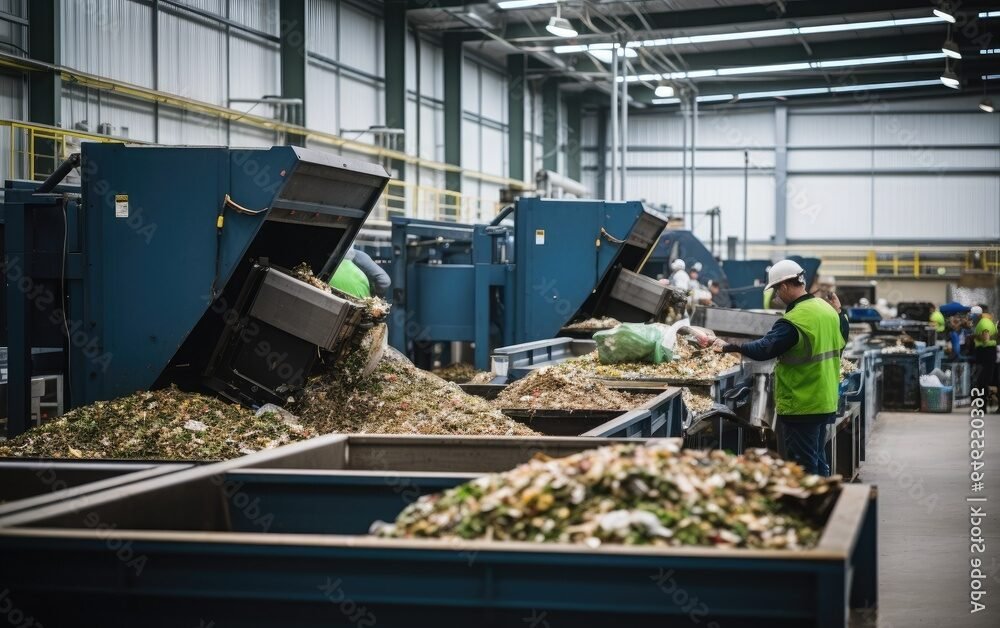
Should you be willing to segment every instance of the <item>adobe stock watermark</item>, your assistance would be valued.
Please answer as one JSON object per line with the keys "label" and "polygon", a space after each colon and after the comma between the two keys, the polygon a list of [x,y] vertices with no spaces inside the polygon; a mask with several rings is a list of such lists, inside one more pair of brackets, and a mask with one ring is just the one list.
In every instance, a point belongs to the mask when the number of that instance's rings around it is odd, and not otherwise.
{"label": "adobe stock watermark", "polygon": [[68,318],[62,307],[52,307],[57,301],[57,295],[43,283],[27,275],[22,266],[22,260],[18,257],[12,257],[0,263],[4,277],[9,285],[13,285],[24,294],[31,305],[40,313],[46,316],[50,323],[61,328],[71,346],[79,350],[84,357],[105,373],[112,362],[113,354],[102,349],[99,337],[90,333],[85,327],[83,321]]}
{"label": "adobe stock watermark", "polygon": [[20,608],[15,605],[11,597],[9,589],[5,588],[0,593],[0,617],[4,620],[6,624],[18,628],[44,628],[43,624],[35,620],[34,616],[29,615]]}
{"label": "adobe stock watermark", "polygon": [[262,512],[260,506],[260,497],[251,497],[243,489],[245,483],[228,479],[221,474],[211,476],[210,481],[214,485],[221,488],[223,494],[229,502],[230,506],[238,510],[253,527],[259,528],[261,532],[268,532],[273,524],[275,517],[273,512]]}
{"label": "adobe stock watermark", "polygon": [[[650,580],[680,608],[684,611],[692,624],[699,625],[708,617],[710,610],[707,605],[678,584],[674,569],[666,570],[660,568],[657,573],[650,575]],[[721,628],[716,621],[710,621],[705,625],[709,628]]]}
{"label": "adobe stock watermark", "polygon": [[[84,514],[83,521],[84,527],[97,531],[98,535],[104,542],[107,548],[113,552],[118,559],[134,570],[136,576],[140,576],[149,558],[143,554],[137,554],[132,546],[132,539],[126,540],[115,534],[116,525],[104,523],[95,511],[91,510]],[[60,479],[54,468],[50,467],[40,469],[34,473],[41,483],[53,492],[68,488],[66,482]],[[82,511],[86,505],[88,497],[80,498],[81,506],[73,510],[77,513]]]}
{"label": "adobe stock watermark", "polygon": [[357,604],[353,599],[346,594],[342,586],[341,578],[334,579],[327,577],[325,583],[318,585],[318,589],[322,592],[324,597],[330,602],[354,625],[358,628],[364,628],[376,625],[376,617],[372,611],[368,610],[365,606]]}

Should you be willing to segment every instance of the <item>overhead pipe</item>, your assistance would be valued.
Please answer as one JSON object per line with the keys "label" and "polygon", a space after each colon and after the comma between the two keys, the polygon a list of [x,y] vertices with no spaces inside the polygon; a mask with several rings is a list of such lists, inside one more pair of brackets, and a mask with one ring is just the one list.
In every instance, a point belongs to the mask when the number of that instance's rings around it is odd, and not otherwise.
{"label": "overhead pipe", "polygon": [[619,145],[618,104],[618,89],[615,90],[618,73],[618,57],[616,48],[612,48],[612,59],[611,68],[612,72],[610,110],[609,118],[611,130],[610,189],[609,200],[617,200],[617,164]]}
{"label": "overhead pipe", "polygon": [[629,100],[627,88],[628,82],[628,67],[627,56],[623,56],[622,63],[621,106],[621,117],[620,121],[621,129],[621,159],[619,192],[620,200],[626,200],[627,157],[628,151],[628,118]]}
{"label": "overhead pipe", "polygon": [[80,153],[73,153],[68,156],[48,178],[44,180],[40,186],[36,189],[35,193],[39,194],[48,193],[57,187],[73,169],[79,166],[81,158]]}
{"label": "overhead pipe", "polygon": [[[589,195],[589,191],[587,187],[580,182],[550,170],[541,169],[536,174],[536,185],[539,191],[544,193],[545,197],[561,198],[564,193],[571,194],[577,198],[584,198]],[[561,192],[558,197],[553,196],[553,189],[559,189]]]}
{"label": "overhead pipe", "polygon": [[697,92],[694,92],[692,96],[693,107],[692,126],[691,159],[691,167],[690,171],[691,181],[690,200],[691,228],[692,232],[694,231],[695,211],[695,194],[696,172],[697,136],[698,124],[698,113]]}

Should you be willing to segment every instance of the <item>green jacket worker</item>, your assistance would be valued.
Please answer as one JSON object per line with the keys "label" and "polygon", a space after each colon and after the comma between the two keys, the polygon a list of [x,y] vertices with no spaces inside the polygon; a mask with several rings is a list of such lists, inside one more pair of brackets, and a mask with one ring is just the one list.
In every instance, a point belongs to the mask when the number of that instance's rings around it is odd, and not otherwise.
{"label": "green jacket worker", "polygon": [[930,314],[929,322],[935,325],[935,329],[937,333],[941,334],[945,332],[946,328],[946,323],[944,315],[937,308]]}
{"label": "green jacket worker", "polygon": [[974,342],[975,388],[981,390],[983,395],[987,395],[987,389],[993,382],[996,365],[996,351],[998,330],[996,324],[989,315],[984,313],[984,307],[976,305],[970,309],[970,317],[974,327],[973,334]]}
{"label": "green jacket worker", "polygon": [[351,249],[337,268],[329,282],[330,286],[340,291],[357,298],[367,298],[374,295],[380,297],[386,295],[392,282],[387,273],[365,253],[357,249]]}
{"label": "green jacket worker", "polygon": [[809,473],[829,475],[829,466],[825,454],[826,425],[835,421],[839,398],[840,359],[849,331],[848,320],[840,312],[841,306],[838,297],[832,292],[829,303],[806,292],[803,268],[791,260],[783,260],[770,267],[766,289],[774,289],[774,295],[787,305],[784,317],[762,338],[739,345],[717,341],[715,351],[737,352],[749,358],[762,361],[777,358],[778,362],[775,368],[775,399],[778,418],[784,430],[784,441],[787,457],[803,466]]}

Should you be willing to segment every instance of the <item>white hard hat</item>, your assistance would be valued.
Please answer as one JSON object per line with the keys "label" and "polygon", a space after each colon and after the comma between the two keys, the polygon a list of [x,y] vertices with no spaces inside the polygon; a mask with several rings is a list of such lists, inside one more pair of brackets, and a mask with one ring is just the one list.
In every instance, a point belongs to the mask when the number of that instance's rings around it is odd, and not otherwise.
{"label": "white hard hat", "polygon": [[671,265],[671,269],[676,271],[677,270],[684,270],[686,266],[684,260],[680,259],[676,259]]}
{"label": "white hard hat", "polygon": [[786,259],[774,264],[768,271],[768,283],[764,289],[769,289],[787,280],[802,276],[805,270],[797,263],[792,260]]}
{"label": "white hard hat", "polygon": [[974,316],[978,316],[983,314],[983,308],[977,305],[976,306],[972,306],[970,309],[970,315]]}
{"label": "white hard hat", "polygon": [[870,305],[870,301],[866,298],[861,298],[859,301],[859,305],[863,307],[866,307]]}
{"label": "white hard hat", "polygon": [[692,266],[692,270],[697,271],[701,271],[703,267],[701,263],[696,261]]}

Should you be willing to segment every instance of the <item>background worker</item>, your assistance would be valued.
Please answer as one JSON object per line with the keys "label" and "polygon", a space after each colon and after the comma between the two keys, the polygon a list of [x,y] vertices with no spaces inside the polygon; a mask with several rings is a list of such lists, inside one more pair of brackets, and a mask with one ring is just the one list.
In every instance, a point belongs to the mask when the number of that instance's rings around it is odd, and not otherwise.
{"label": "background worker", "polygon": [[775,396],[778,418],[784,431],[786,457],[800,464],[810,473],[829,475],[829,466],[825,454],[826,426],[834,421],[839,400],[840,358],[848,336],[849,326],[846,316],[840,314],[841,305],[837,296],[831,293],[829,300],[820,299],[806,292],[803,267],[791,260],[781,260],[769,270],[767,288],[773,288],[775,297],[788,304],[783,319],[776,321],[765,337],[739,345],[718,340],[713,348],[720,352],[737,352],[752,359],[761,361],[778,358],[775,370]]}
{"label": "background worker", "polygon": [[690,291],[690,278],[685,269],[686,265],[683,259],[677,259],[672,262],[671,269],[673,272],[670,279],[670,284],[686,292]]}
{"label": "background worker", "polygon": [[347,253],[329,281],[331,287],[357,298],[366,298],[373,296],[382,297],[386,295],[391,284],[391,280],[386,272],[367,254],[360,250],[352,248]]}
{"label": "background worker", "polygon": [[985,312],[983,307],[978,305],[971,308],[970,313],[971,321],[974,326],[973,330],[974,346],[974,363],[976,371],[975,387],[982,389],[984,397],[988,395],[988,387],[992,385],[994,380],[994,370],[996,366],[997,327],[991,316]]}
{"label": "background worker", "polygon": [[930,315],[929,320],[935,327],[937,334],[943,334],[946,330],[946,322],[945,317],[942,313],[939,308],[935,308],[933,312]]}
{"label": "background worker", "polygon": [[699,278],[700,272],[702,269],[702,264],[697,261],[691,265],[689,273],[689,289],[693,292],[697,294],[702,288]]}

